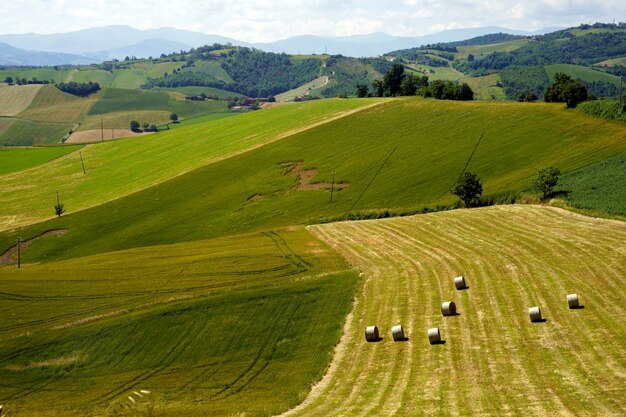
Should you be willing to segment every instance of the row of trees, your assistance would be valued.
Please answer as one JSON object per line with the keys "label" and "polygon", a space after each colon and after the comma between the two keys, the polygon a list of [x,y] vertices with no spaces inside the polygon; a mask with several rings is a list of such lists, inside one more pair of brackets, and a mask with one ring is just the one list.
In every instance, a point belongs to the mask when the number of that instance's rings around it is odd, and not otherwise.
{"label": "row of trees", "polygon": [[33,77],[32,79],[28,80],[25,78],[15,77],[15,80],[12,76],[7,76],[4,81],[6,83],[10,85],[16,84],[18,85],[39,84],[50,84],[51,82],[47,80],[38,80],[37,78]]}
{"label": "row of trees", "polygon": [[369,87],[365,84],[361,84],[357,85],[357,96],[361,97],[374,96],[379,97],[412,96],[417,95],[425,97],[432,97],[437,99],[452,100],[473,100],[474,94],[472,90],[467,83],[459,84],[451,81],[435,80],[429,82],[428,77],[410,73],[406,75],[404,66],[400,64],[394,64],[392,68],[384,74],[383,78],[373,81],[374,92],[370,92]]}
{"label": "row of trees", "polygon": [[[472,207],[478,205],[483,192],[483,188],[482,183],[476,174],[469,172],[464,172],[457,180],[451,191],[452,194],[459,197],[466,207]],[[532,188],[540,193],[544,200],[554,195],[554,190],[559,180],[561,173],[558,168],[550,167],[538,170],[532,184]]]}

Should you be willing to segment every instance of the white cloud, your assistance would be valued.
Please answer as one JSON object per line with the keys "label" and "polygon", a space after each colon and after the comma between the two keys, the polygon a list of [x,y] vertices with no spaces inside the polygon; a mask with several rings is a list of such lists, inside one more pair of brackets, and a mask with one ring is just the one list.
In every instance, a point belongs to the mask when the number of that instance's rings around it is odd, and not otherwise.
{"label": "white cloud", "polygon": [[397,35],[420,35],[451,28],[487,26],[499,26],[517,29],[535,30],[547,26],[568,26],[590,21],[626,20],[626,2],[618,0],[390,0],[383,2],[375,0],[200,0],[137,0],[130,2],[123,0],[21,0],[5,2],[0,13],[0,33],[22,33],[27,32],[50,33],[113,24],[124,24],[143,29],[168,26],[224,35],[251,42],[268,41],[303,34],[338,36],[381,31]]}

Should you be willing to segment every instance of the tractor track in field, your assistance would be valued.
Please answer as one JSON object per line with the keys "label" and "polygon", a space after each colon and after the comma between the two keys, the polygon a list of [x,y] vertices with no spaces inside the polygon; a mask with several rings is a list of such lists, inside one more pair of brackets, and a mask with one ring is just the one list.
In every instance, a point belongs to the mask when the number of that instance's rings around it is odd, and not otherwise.
{"label": "tractor track in field", "polygon": [[[372,416],[406,416],[418,414],[485,415],[597,415],[616,416],[626,414],[626,359],[622,353],[626,337],[619,311],[626,302],[626,223],[588,218],[553,208],[533,206],[505,206],[439,213],[406,218],[310,226],[311,232],[337,250],[364,275],[352,312],[347,316],[342,336],[326,375],[314,386],[304,402],[280,416]],[[430,346],[425,339],[426,327],[440,326],[446,345]],[[365,343],[362,333],[364,326],[378,324],[383,340],[378,343]],[[565,294],[575,292],[582,294],[585,310],[567,310]],[[409,340],[399,344],[390,340],[390,326],[402,323]],[[456,301],[460,316],[441,318],[440,302]],[[547,321],[535,324],[529,322],[527,308],[539,304]],[[455,291],[451,279],[459,274],[468,276],[469,290]]]}

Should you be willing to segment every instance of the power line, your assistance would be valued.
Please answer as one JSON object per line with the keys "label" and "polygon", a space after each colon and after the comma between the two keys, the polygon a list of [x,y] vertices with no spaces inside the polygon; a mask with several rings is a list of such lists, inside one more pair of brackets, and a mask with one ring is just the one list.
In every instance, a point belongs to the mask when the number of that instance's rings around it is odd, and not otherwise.
{"label": "power line", "polygon": [[383,162],[377,171],[363,191],[361,193],[350,209],[344,214],[344,218],[353,209],[360,200],[364,194],[369,188],[381,171],[387,162],[396,150],[398,146],[395,146],[391,152]]}

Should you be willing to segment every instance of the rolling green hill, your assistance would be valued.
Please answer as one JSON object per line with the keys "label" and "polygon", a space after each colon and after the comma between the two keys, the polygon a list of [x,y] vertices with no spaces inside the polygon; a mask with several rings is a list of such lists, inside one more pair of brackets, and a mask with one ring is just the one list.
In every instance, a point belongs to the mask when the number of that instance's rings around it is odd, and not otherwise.
{"label": "rolling green hill", "polygon": [[336,253],[301,228],[290,230],[113,253],[41,266],[27,265],[17,273],[14,268],[0,267],[0,301],[0,399],[7,415],[36,417],[54,414],[68,416],[150,415],[223,416],[235,411],[253,416],[268,416],[295,406],[306,394],[312,382],[320,378],[330,359],[330,351],[339,339],[341,324],[350,307],[357,276]]}
{"label": "rolling green hill", "polygon": [[25,170],[45,163],[61,157],[82,148],[79,146],[64,146],[62,147],[14,148],[0,148],[0,175],[4,175]]}
{"label": "rolling green hill", "polygon": [[[36,184],[41,172],[60,172],[47,181],[47,190],[59,188],[69,214],[19,231],[0,233],[0,243],[7,247],[19,232],[24,238],[32,237],[52,228],[66,228],[71,232],[54,242],[42,240],[33,243],[24,258],[32,261],[65,258],[141,246],[210,238],[230,234],[313,222],[355,211],[379,210],[408,211],[451,204],[456,200],[448,191],[463,168],[483,131],[485,135],[468,168],[482,179],[486,194],[512,193],[528,188],[538,168],[556,166],[566,173],[624,151],[626,144],[623,124],[565,110],[561,105],[482,102],[439,102],[435,100],[407,99],[391,101],[283,138],[256,150],[254,144],[271,142],[273,135],[228,147],[216,148],[215,135],[207,131],[208,124],[196,133],[197,139],[191,140],[194,127],[172,131],[169,137],[132,139],[121,148],[108,143],[83,150],[89,174],[85,177],[78,174],[78,162],[44,166],[7,180],[0,177],[0,188],[6,196],[1,205],[5,230],[53,215],[54,194],[37,189],[13,190],[15,182]],[[248,119],[241,117],[221,120],[214,127],[232,138],[232,129],[224,127],[232,121],[241,130],[246,119],[255,133],[263,131],[257,121],[287,116],[291,122],[298,110],[310,115],[313,109],[321,110],[332,104],[354,103],[356,108],[369,101],[336,100],[286,106],[255,114]],[[303,176],[286,175],[291,169],[284,163],[303,160],[305,170],[316,168],[311,181],[327,183],[319,188],[299,188]],[[164,182],[174,174],[195,163],[188,155],[199,156],[204,137],[212,138],[205,144],[212,150],[194,164],[198,169]],[[159,185],[84,211],[77,210],[108,201],[111,194],[118,196],[158,181]],[[332,169],[337,170],[336,181],[350,184],[335,193],[335,203],[329,203]],[[176,136],[185,137],[185,146],[175,151],[172,145],[182,143]],[[22,201],[29,201],[29,210],[17,211]],[[382,163],[395,148],[383,170],[374,178]],[[170,157],[157,159],[152,154],[162,155],[166,148]],[[144,163],[156,174],[148,178]],[[157,160],[164,164],[157,169]],[[135,170],[144,176],[132,175]]]}
{"label": "rolling green hill", "polygon": [[[344,116],[362,107],[377,104],[379,100],[329,100],[316,103],[306,103],[265,110],[220,120],[206,124],[201,124],[148,136],[90,146],[84,149],[83,153],[88,175],[83,177],[79,157],[50,162],[13,179],[0,177],[0,187],[3,197],[0,201],[0,230],[42,220],[51,216],[49,201],[50,190],[59,190],[69,211],[75,211],[101,204],[159,183],[210,163],[248,150],[293,134],[300,130]],[[21,206],[14,206],[18,201],[22,201]]]}
{"label": "rolling green hill", "polygon": [[616,87],[620,87],[620,77],[602,72],[589,67],[567,64],[557,64],[553,65],[545,66],[546,71],[552,80],[557,72],[565,73],[574,79],[579,79],[590,83],[593,82],[602,82],[612,84]]}

